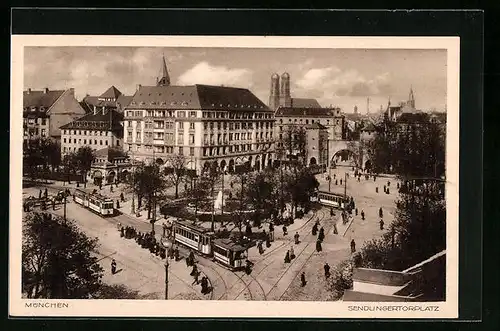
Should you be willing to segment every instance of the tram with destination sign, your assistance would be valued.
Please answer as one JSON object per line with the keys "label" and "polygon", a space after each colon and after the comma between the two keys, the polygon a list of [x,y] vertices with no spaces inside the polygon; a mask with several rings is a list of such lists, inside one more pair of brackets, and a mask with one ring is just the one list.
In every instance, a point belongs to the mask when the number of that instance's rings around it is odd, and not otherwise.
{"label": "tram with destination sign", "polygon": [[73,196],[73,200],[77,203],[88,209],[101,216],[113,216],[115,212],[114,207],[114,203],[112,199],[101,194],[97,193],[88,193],[80,189],[76,189]]}
{"label": "tram with destination sign", "polygon": [[196,225],[189,221],[178,219],[173,222],[173,227],[174,242],[181,245],[189,248],[201,255],[207,257],[212,257],[214,261],[231,270],[236,270],[245,267],[248,256],[248,247],[236,242],[229,238],[216,238],[216,234],[209,229]]}
{"label": "tram with destination sign", "polygon": [[322,205],[339,209],[349,210],[352,209],[352,200],[349,196],[345,196],[341,194],[325,191],[318,191],[312,198],[311,196],[311,201],[317,201]]}

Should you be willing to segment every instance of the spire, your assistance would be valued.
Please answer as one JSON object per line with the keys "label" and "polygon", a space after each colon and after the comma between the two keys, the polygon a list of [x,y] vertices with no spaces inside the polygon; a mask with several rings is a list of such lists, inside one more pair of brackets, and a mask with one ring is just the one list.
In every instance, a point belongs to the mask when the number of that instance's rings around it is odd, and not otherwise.
{"label": "spire", "polygon": [[168,72],[165,57],[164,55],[162,58],[162,76],[157,82],[157,86],[169,86],[170,84],[170,78]]}
{"label": "spire", "polygon": [[415,100],[414,93],[412,87],[412,86],[411,84],[410,90],[408,104],[409,102],[410,107],[414,109],[415,107]]}

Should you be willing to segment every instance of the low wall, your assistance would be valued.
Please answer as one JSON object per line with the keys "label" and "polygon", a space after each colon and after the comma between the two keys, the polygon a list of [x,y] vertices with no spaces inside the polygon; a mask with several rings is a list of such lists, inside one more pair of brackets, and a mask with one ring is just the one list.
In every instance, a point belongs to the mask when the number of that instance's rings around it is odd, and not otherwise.
{"label": "low wall", "polygon": [[353,274],[353,280],[363,282],[383,285],[392,286],[402,286],[412,279],[412,274],[406,274],[401,272],[386,270],[375,269],[361,268],[355,268]]}

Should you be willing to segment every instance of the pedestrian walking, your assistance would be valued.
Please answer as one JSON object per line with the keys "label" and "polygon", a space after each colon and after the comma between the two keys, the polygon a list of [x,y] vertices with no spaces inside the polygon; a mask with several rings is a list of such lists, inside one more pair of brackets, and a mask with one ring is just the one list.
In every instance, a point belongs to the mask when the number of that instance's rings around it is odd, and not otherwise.
{"label": "pedestrian walking", "polygon": [[334,234],[338,234],[337,224],[335,222],[334,227]]}
{"label": "pedestrian walking", "polygon": [[335,185],[338,185],[338,180],[336,178],[335,183]]}
{"label": "pedestrian walking", "polygon": [[389,188],[387,188],[386,193],[386,194],[390,194]]}
{"label": "pedestrian walking", "polygon": [[356,245],[354,239],[352,239],[350,244],[351,248],[351,253],[354,253],[356,250]]}
{"label": "pedestrian walking", "polygon": [[282,229],[283,231],[283,235],[286,236],[287,234],[287,227],[284,225]]}
{"label": "pedestrian walking", "polygon": [[384,226],[384,222],[383,219],[380,219],[379,223],[380,225],[380,230],[383,230]]}
{"label": "pedestrian walking", "polygon": [[116,208],[119,209],[120,207],[120,202],[117,198],[116,203]]}
{"label": "pedestrian walking", "polygon": [[289,251],[290,253],[290,260],[293,260],[295,258],[294,249],[293,251],[293,246],[291,246]]}
{"label": "pedestrian walking", "polygon": [[325,263],[324,268],[324,272],[325,278],[329,278],[330,276],[330,267],[328,263]]}
{"label": "pedestrian walking", "polygon": [[264,253],[263,247],[262,245],[262,241],[259,241],[257,245],[260,256],[261,255]]}
{"label": "pedestrian walking", "polygon": [[195,261],[195,257],[193,251],[190,251],[189,255],[188,256],[190,263],[190,265],[194,265]]}
{"label": "pedestrian walking", "polygon": [[294,234],[295,244],[299,244],[300,243],[299,238],[300,237],[298,233],[297,231],[295,235]]}
{"label": "pedestrian walking", "polygon": [[54,211],[55,209],[55,197],[52,201],[52,207]]}
{"label": "pedestrian walking", "polygon": [[375,175],[373,177],[375,183],[376,180],[376,176]]}
{"label": "pedestrian walking", "polygon": [[123,192],[121,192],[120,195],[120,199],[123,203],[125,201]]}
{"label": "pedestrian walking", "polygon": [[386,191],[386,185],[384,185],[383,188],[384,194]]}
{"label": "pedestrian walking", "polygon": [[340,185],[342,185],[342,179],[340,179]]}
{"label": "pedestrian walking", "polygon": [[378,191],[378,187],[375,188],[376,193],[378,193],[379,189]]}
{"label": "pedestrian walking", "polygon": [[383,212],[381,206],[379,209],[379,217],[382,218],[383,216]]}
{"label": "pedestrian walking", "polygon": [[113,275],[114,273],[115,275],[116,271],[117,264],[114,258],[111,263],[111,271]]}
{"label": "pedestrian walking", "polygon": [[360,181],[360,176],[357,176],[357,179],[359,183]]}
{"label": "pedestrian walking", "polygon": [[314,237],[317,233],[318,229],[318,225],[319,224],[315,223],[312,228],[312,234]]}
{"label": "pedestrian walking", "polygon": [[290,263],[290,253],[291,252],[287,251],[284,259],[284,263]]}
{"label": "pedestrian walking", "polygon": [[322,242],[324,240],[325,236],[323,227],[321,227],[321,228],[318,235],[318,240]]}
{"label": "pedestrian walking", "polygon": [[174,250],[174,255],[175,261],[179,261],[179,249],[176,247]]}
{"label": "pedestrian walking", "polygon": [[194,276],[198,271],[197,266],[195,265],[193,265],[193,268],[190,274],[192,276]]}
{"label": "pedestrian walking", "polygon": [[355,208],[355,215],[358,216],[358,208]]}
{"label": "pedestrian walking", "polygon": [[390,181],[388,181],[387,184],[388,187],[390,187]]}
{"label": "pedestrian walking", "polygon": [[39,199],[41,199],[42,195],[42,191],[40,188],[39,193]]}
{"label": "pedestrian walking", "polygon": [[363,210],[362,209],[361,214],[362,220],[365,220],[365,214]]}
{"label": "pedestrian walking", "polygon": [[206,276],[204,276],[203,278],[202,276],[201,285],[202,288],[201,291],[202,294],[206,294],[208,291],[208,280]]}
{"label": "pedestrian walking", "polygon": [[301,274],[300,280],[301,278],[301,287],[305,287],[306,283],[305,274],[303,271]]}
{"label": "pedestrian walking", "polygon": [[49,197],[48,196],[48,191],[46,187],[44,193],[45,198]]}
{"label": "pedestrian walking", "polygon": [[332,207],[330,210],[330,215],[331,217],[335,215],[334,210]]}
{"label": "pedestrian walking", "polygon": [[316,243],[316,250],[317,252],[321,252],[322,250],[321,240],[320,242],[319,238]]}
{"label": "pedestrian walking", "polygon": [[111,184],[110,188],[110,192],[113,192],[113,184]]}
{"label": "pedestrian walking", "polygon": [[192,284],[193,285],[195,284],[199,284],[199,274],[201,273],[197,272],[194,274],[194,280]]}

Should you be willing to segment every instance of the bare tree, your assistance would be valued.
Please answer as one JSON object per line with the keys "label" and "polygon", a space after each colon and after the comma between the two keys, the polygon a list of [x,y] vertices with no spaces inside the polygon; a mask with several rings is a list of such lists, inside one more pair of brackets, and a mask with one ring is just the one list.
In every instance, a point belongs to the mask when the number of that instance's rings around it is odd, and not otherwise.
{"label": "bare tree", "polygon": [[170,183],[175,187],[175,199],[177,199],[179,194],[178,195],[179,186],[183,179],[185,178],[187,171],[185,164],[186,164],[186,160],[183,155],[175,154],[171,154],[167,159],[169,164],[170,162],[170,167],[165,167],[165,172]]}

